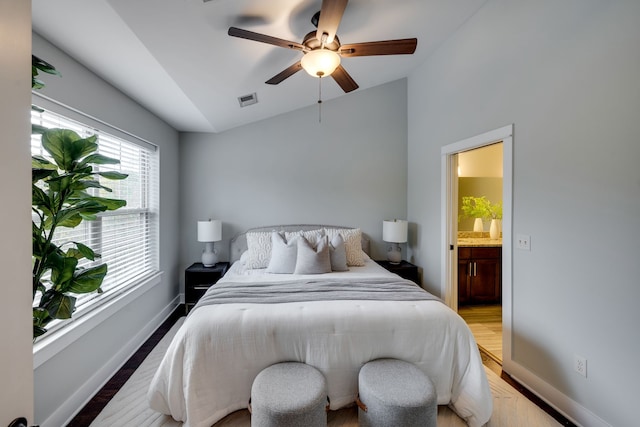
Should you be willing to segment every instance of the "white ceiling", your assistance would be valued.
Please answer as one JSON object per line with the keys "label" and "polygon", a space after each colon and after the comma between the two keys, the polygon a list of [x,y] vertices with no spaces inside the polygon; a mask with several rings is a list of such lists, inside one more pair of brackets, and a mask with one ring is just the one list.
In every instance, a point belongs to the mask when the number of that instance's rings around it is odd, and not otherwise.
{"label": "white ceiling", "polygon": [[[301,52],[228,36],[228,27],[233,26],[300,43],[305,34],[315,29],[309,19],[321,8],[321,0],[135,0],[32,0],[33,30],[42,36],[178,130],[183,131],[218,132],[317,103],[318,80],[301,71],[276,86],[263,83],[301,58]],[[343,58],[342,64],[359,85],[361,90],[405,77],[484,4],[486,0],[350,0],[338,30],[338,35],[342,44],[415,37],[419,40],[415,55],[382,56]],[[331,78],[322,81],[322,99],[326,100],[345,95]],[[257,92],[258,103],[241,109],[237,97]]]}

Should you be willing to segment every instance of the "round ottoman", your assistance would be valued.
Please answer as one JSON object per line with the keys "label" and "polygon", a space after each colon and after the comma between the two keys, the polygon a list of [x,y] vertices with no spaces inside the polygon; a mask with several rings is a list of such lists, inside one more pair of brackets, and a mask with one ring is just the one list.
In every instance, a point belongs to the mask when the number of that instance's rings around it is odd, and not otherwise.
{"label": "round ottoman", "polygon": [[394,359],[379,359],[367,363],[361,368],[358,379],[359,385],[359,425],[363,427],[436,427],[437,419],[437,397],[434,385],[427,375],[416,366],[408,362]]}
{"label": "round ottoman", "polygon": [[287,362],[273,365],[261,371],[256,377],[252,385],[251,394],[251,427],[294,427],[307,426],[312,427],[321,426],[326,427],[327,423],[326,407],[327,403],[326,381],[322,373],[312,366],[295,362]]}

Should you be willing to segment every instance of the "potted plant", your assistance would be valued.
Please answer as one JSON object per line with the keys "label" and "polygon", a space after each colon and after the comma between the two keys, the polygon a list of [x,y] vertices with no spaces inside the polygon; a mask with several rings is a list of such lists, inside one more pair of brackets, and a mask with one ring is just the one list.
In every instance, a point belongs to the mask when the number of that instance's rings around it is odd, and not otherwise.
{"label": "potted plant", "polygon": [[474,227],[474,232],[482,232],[484,228],[482,220],[491,218],[490,209],[490,203],[485,196],[478,197],[470,196],[463,196],[461,209],[465,217],[470,218],[475,218]]}
{"label": "potted plant", "polygon": [[[107,198],[91,193],[112,191],[100,182],[99,177],[115,180],[125,179],[128,175],[113,171],[100,171],[93,168],[98,165],[115,164],[120,162],[97,153],[96,135],[82,139],[76,132],[65,129],[47,129],[33,125],[32,133],[42,135],[42,145],[49,158],[32,156],[32,197],[33,289],[33,334],[34,340],[46,332],[46,326],[54,319],[70,319],[75,309],[76,294],[98,291],[108,271],[107,264],[92,264],[86,268],[77,265],[83,259],[94,261],[101,256],[83,243],[71,241],[55,242],[56,230],[61,227],[75,228],[84,220],[96,219],[96,214],[109,210],[115,210],[126,205],[126,201]],[[33,56],[32,65],[32,87],[37,90],[45,85],[36,78],[39,70],[52,74],[59,74],[53,66]]]}
{"label": "potted plant", "polygon": [[483,220],[491,220],[490,231],[490,237],[493,239],[497,239],[500,234],[500,221],[502,218],[502,201],[496,203],[492,203],[484,196],[479,197],[469,196],[464,196],[462,199],[462,204],[461,209],[465,217],[470,218],[475,218],[474,231],[479,232],[483,232]]}

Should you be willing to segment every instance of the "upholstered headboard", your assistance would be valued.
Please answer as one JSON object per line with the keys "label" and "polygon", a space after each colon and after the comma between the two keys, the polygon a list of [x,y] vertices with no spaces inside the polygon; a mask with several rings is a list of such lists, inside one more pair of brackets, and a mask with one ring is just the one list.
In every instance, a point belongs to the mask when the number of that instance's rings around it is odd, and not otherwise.
{"label": "upholstered headboard", "polygon": [[[238,234],[231,239],[230,244],[230,251],[229,256],[232,263],[239,259],[243,252],[247,250],[247,245],[246,234],[250,232],[281,231],[305,231],[325,228],[344,229],[352,229],[353,227],[312,224],[289,224],[287,225],[278,225],[258,227],[249,229],[242,233]],[[361,241],[363,251],[368,255],[370,250],[370,241],[363,233]]]}

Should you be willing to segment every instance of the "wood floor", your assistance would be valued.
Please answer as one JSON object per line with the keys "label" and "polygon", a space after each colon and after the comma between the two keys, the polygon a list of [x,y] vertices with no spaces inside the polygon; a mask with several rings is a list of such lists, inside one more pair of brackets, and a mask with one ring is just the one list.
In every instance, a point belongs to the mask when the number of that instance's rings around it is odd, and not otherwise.
{"label": "wood floor", "polygon": [[499,305],[484,305],[480,306],[469,306],[459,307],[458,312],[461,317],[465,320],[472,332],[480,348],[497,362],[502,363],[503,356],[502,353],[502,307]]}

